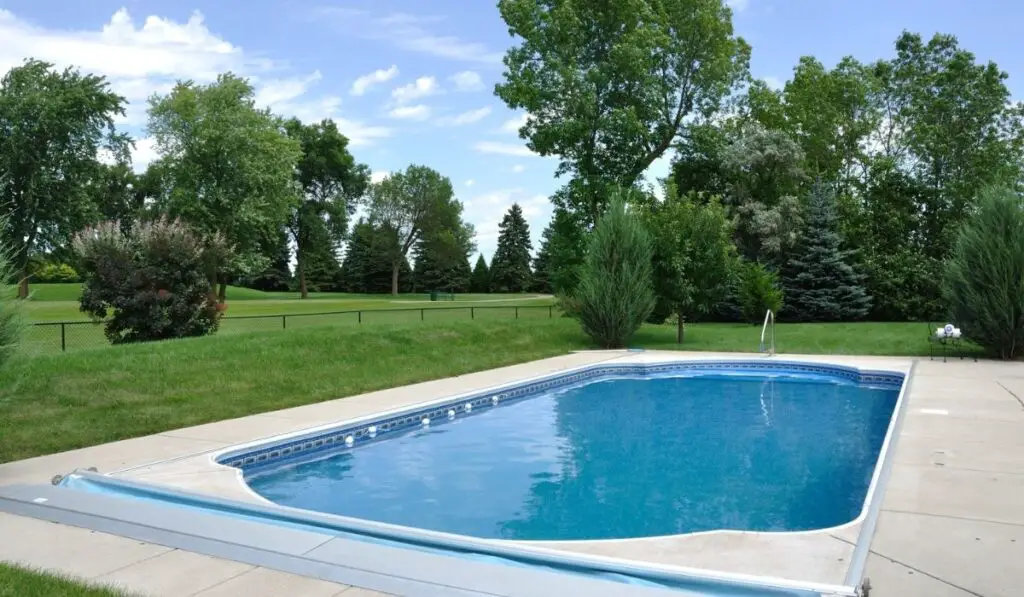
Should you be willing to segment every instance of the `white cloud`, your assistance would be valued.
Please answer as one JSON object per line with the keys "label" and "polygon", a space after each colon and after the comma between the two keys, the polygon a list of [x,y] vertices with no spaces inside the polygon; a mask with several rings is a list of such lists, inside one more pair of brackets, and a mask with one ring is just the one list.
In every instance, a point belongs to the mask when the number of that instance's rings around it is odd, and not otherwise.
{"label": "white cloud", "polygon": [[391,93],[392,100],[398,104],[402,104],[410,102],[414,100],[434,95],[440,92],[440,87],[435,77],[429,76],[425,76],[417,79],[412,83],[393,89]]}
{"label": "white cloud", "polygon": [[470,110],[454,116],[445,118],[439,120],[438,124],[444,126],[462,126],[476,123],[485,118],[491,113],[491,107],[485,107],[478,109]]}
{"label": "white cloud", "polygon": [[353,83],[350,91],[351,95],[358,96],[362,96],[372,87],[378,84],[389,81],[398,75],[399,71],[397,65],[393,65],[387,69],[378,69],[371,73],[358,77]]}
{"label": "white cloud", "polygon": [[[264,80],[264,75],[282,66],[269,59],[252,56],[209,30],[201,13],[195,11],[185,23],[154,15],[146,16],[138,26],[125,7],[117,11],[100,30],[46,29],[31,24],[0,7],[0,72],[5,72],[30,56],[53,63],[59,67],[75,66],[86,72],[106,76],[113,90],[128,99],[126,115],[117,119],[119,125],[138,126],[145,122],[146,101],[152,94],[168,94],[177,80],[190,80],[209,84],[220,73],[230,71],[249,78],[257,88],[257,103],[286,116],[294,116],[308,122],[332,117],[354,146],[391,135],[390,129],[339,117],[340,97],[330,96],[308,99],[302,98],[322,77],[318,70],[309,75]],[[141,138],[134,153],[136,162],[145,161],[153,152],[152,142]]]}
{"label": "white cloud", "polygon": [[329,20],[344,31],[365,39],[382,41],[406,50],[454,60],[494,64],[501,61],[502,54],[491,51],[482,43],[464,41],[455,36],[436,34],[428,28],[443,22],[443,18],[430,16],[425,17],[403,13],[391,13],[385,16],[375,15],[365,10],[337,7],[319,7],[312,16],[319,21]]}
{"label": "white cloud", "polygon": [[489,257],[493,255],[498,235],[498,227],[502,218],[514,202],[519,204],[528,222],[535,252],[539,245],[540,234],[551,214],[551,205],[547,196],[516,187],[517,188],[498,189],[480,193],[463,202],[466,208],[465,217],[476,229],[479,252]]}
{"label": "white cloud", "polygon": [[467,188],[472,187],[473,187],[475,183],[475,179],[467,179],[464,184]]}
{"label": "white cloud", "polygon": [[521,164],[517,164],[513,166],[512,171],[514,173],[521,173],[525,171],[525,167]]}
{"label": "white cloud", "polygon": [[781,80],[776,77],[772,76],[767,76],[762,79],[768,87],[774,90],[781,90],[784,88],[784,84]]}
{"label": "white cloud", "polygon": [[672,158],[673,157],[667,152],[660,157],[652,162],[644,173],[644,177],[647,183],[651,185],[656,196],[660,199],[664,199],[664,194],[663,181],[670,175]]}
{"label": "white cloud", "polygon": [[505,155],[519,157],[528,157],[537,156],[532,151],[523,145],[507,143],[483,141],[476,143],[472,148],[479,153]]}
{"label": "white cloud", "polygon": [[739,13],[744,11],[748,8],[749,4],[749,0],[726,0],[726,4],[732,9],[734,13]]}
{"label": "white cloud", "polygon": [[134,141],[135,148],[131,151],[133,169],[140,172],[145,170],[146,166],[158,158],[155,148],[155,140],[150,137],[145,137]]}
{"label": "white cloud", "polygon": [[396,119],[413,120],[422,121],[428,119],[431,113],[431,109],[427,106],[422,104],[411,106],[402,106],[392,109],[389,113],[389,117]]}
{"label": "white cloud", "polygon": [[449,78],[455,86],[457,91],[469,92],[482,90],[484,87],[482,79],[480,75],[474,71],[464,71],[454,74]]}
{"label": "white cloud", "polygon": [[255,102],[258,107],[272,108],[293,100],[305,94],[312,85],[322,80],[322,74],[318,70],[308,76],[269,80],[263,83],[258,87],[255,98]]}
{"label": "white cloud", "polygon": [[391,173],[388,171],[376,171],[376,170],[371,173],[371,182],[375,184],[380,182]]}
{"label": "white cloud", "polygon": [[529,114],[522,114],[514,118],[505,121],[501,127],[501,132],[505,133],[518,135],[519,131],[526,123],[529,117]]}

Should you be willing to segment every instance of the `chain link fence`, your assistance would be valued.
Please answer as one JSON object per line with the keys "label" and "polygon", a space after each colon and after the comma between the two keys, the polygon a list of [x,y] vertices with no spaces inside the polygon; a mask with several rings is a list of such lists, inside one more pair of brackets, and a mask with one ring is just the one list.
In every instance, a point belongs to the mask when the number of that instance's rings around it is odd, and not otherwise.
{"label": "chain link fence", "polygon": [[[394,324],[480,320],[552,318],[556,316],[554,305],[524,305],[520,306],[464,306],[355,310],[313,313],[295,313],[271,315],[227,316],[222,318],[218,334],[223,334],[349,325]],[[35,354],[58,353],[109,346],[101,321],[60,321],[56,322],[41,322],[32,324],[22,340],[24,351]]]}

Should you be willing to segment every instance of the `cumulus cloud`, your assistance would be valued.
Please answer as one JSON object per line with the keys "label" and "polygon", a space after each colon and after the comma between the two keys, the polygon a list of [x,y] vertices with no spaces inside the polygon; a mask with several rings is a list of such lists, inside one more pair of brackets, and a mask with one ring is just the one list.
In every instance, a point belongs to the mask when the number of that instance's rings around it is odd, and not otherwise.
{"label": "cumulus cloud", "polygon": [[350,90],[351,95],[358,96],[362,96],[371,88],[381,83],[387,82],[396,77],[399,73],[398,67],[395,64],[386,69],[378,69],[368,74],[359,77],[354,81]]}
{"label": "cumulus cloud", "polygon": [[481,141],[473,145],[473,149],[479,153],[505,155],[519,157],[528,157],[537,156],[529,149],[523,145],[508,143],[485,141]]}
{"label": "cumulus cloud", "polygon": [[398,87],[392,90],[391,95],[393,101],[398,104],[403,104],[439,93],[441,88],[435,77],[430,76],[418,77],[414,82]]}
{"label": "cumulus cloud", "polygon": [[506,120],[501,127],[501,132],[505,133],[518,135],[519,131],[526,123],[528,119],[528,114],[522,114],[514,118]]}
{"label": "cumulus cloud", "polygon": [[375,184],[380,182],[386,178],[391,173],[388,171],[378,171],[376,170],[371,173],[371,182]]}
{"label": "cumulus cloud", "polygon": [[311,16],[318,21],[326,21],[343,31],[361,38],[390,44],[405,50],[453,60],[493,64],[501,61],[502,54],[490,50],[482,43],[465,41],[456,36],[434,33],[433,28],[443,25],[444,19],[436,16],[419,16],[406,13],[394,12],[384,15],[372,13],[366,10],[340,7],[323,6],[316,9]]}
{"label": "cumulus cloud", "polygon": [[457,91],[469,92],[482,90],[484,86],[481,76],[476,71],[463,71],[453,75],[449,78],[454,85]]}
{"label": "cumulus cloud", "polygon": [[470,110],[450,117],[443,118],[438,120],[438,124],[444,126],[462,126],[476,123],[485,118],[491,113],[491,107],[485,107],[474,110]]}
{"label": "cumulus cloud", "polygon": [[428,119],[431,113],[431,110],[428,106],[421,104],[410,106],[401,106],[394,108],[388,113],[391,118],[397,119],[422,121]]}

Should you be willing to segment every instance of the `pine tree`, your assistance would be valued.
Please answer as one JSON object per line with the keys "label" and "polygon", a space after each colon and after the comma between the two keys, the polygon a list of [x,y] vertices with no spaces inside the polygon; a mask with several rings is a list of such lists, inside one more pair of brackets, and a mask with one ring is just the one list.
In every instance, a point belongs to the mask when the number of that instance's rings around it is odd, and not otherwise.
{"label": "pine tree", "polygon": [[534,263],[534,278],[533,291],[563,295],[572,294],[578,282],[580,269],[584,261],[586,252],[586,242],[583,225],[570,213],[562,209],[556,208],[551,221],[542,233],[541,245]]}
{"label": "pine tree", "polygon": [[830,186],[819,181],[813,185],[805,208],[804,227],[790,258],[783,267],[782,276],[785,298],[784,314],[787,319],[795,321],[848,321],[863,318],[870,309],[871,299],[862,285],[863,276],[857,273],[851,265],[853,252],[841,249],[835,193]]}
{"label": "pine tree", "polygon": [[[364,220],[360,220],[353,228],[340,274],[341,282],[339,286],[347,292],[358,293],[382,293],[391,291],[391,264],[388,250],[391,239],[386,231],[377,228]],[[399,276],[399,292],[412,292],[412,269],[404,258],[400,263]]]}
{"label": "pine tree", "polygon": [[290,261],[291,253],[286,235],[282,233],[279,239],[279,243],[275,246],[270,264],[268,268],[254,276],[240,280],[241,284],[249,288],[265,291],[288,291],[292,282],[292,273],[290,269]]}
{"label": "pine tree", "polygon": [[487,263],[482,253],[478,258],[475,267],[472,272],[470,287],[470,292],[475,293],[489,293],[491,284],[490,273]]}
{"label": "pine tree", "polygon": [[491,282],[492,290],[500,292],[522,292],[530,289],[532,273],[530,266],[532,244],[530,238],[529,227],[518,204],[514,203],[503,218],[499,226],[499,234],[496,252],[491,265]]}

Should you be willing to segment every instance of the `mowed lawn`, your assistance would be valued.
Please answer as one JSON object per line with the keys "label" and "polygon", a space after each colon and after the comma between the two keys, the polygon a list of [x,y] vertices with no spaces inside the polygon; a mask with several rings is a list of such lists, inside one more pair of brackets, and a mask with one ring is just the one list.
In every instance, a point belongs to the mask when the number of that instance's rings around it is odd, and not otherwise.
{"label": "mowed lawn", "polygon": [[[149,434],[182,427],[290,407],[538,359],[594,347],[573,319],[557,318],[425,322],[368,326],[328,326],[244,333],[36,356],[21,355],[0,372],[0,462],[9,461]],[[780,324],[775,335],[781,353],[891,355],[928,355],[926,325],[919,323],[861,323],[857,324]],[[756,352],[760,330],[756,326],[732,324],[688,325],[685,344],[676,346],[674,326],[644,326],[633,340],[634,348]]]}
{"label": "mowed lawn", "polygon": [[17,567],[0,562],[0,597],[127,597],[127,593],[102,587],[94,587],[58,575]]}

